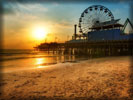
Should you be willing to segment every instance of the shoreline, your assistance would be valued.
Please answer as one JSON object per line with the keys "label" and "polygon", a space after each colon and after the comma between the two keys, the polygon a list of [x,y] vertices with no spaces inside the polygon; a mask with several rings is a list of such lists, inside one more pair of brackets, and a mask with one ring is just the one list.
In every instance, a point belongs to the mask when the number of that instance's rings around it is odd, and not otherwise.
{"label": "shoreline", "polygon": [[61,63],[53,65],[50,65],[50,67],[34,69],[16,72],[6,73],[2,73],[3,77],[0,85],[2,89],[1,98],[5,100],[15,99],[13,100],[22,99],[27,99],[31,100],[36,99],[42,100],[46,99],[47,100],[51,100],[55,98],[54,100],[58,100],[59,98],[62,100],[70,100],[76,98],[80,98],[77,100],[80,100],[90,98],[96,99],[101,98],[107,99],[112,98],[112,99],[117,98],[117,100],[121,98],[131,99],[129,91],[131,87],[129,76],[130,74],[130,57],[109,57],[105,58],[93,58],[88,60],[82,61],[80,61],[76,63]]}
{"label": "shoreline", "polygon": [[[89,61],[93,59],[93,60],[97,60],[97,59],[113,59],[113,58],[120,58],[121,59],[121,58],[130,57],[130,56],[92,57],[92,58],[83,58],[83,59],[78,59],[73,61],[56,62],[54,63],[53,61],[52,63],[45,63],[39,66],[42,66],[42,67],[37,67],[38,65],[37,65],[31,68],[22,68],[22,69],[16,68],[15,70],[12,70],[12,71],[5,71],[5,72],[2,71],[4,69],[4,67],[0,69],[0,74],[4,74],[4,73],[12,73],[12,72],[16,72],[16,71],[26,71],[26,70],[33,70],[33,69],[42,69],[47,67],[55,66],[55,67],[58,66],[60,64],[72,63],[73,64],[73,63],[81,63],[86,61]],[[6,68],[6,70],[9,69],[10,70],[10,68]],[[122,57],[120,58],[120,57]],[[39,58],[39,57],[38,57]],[[19,70],[18,69],[19,69]]]}

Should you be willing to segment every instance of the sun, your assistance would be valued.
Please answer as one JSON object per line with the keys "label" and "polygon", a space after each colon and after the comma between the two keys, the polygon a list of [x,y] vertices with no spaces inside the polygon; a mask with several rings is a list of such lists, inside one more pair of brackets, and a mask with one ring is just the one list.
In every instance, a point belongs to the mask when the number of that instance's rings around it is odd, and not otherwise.
{"label": "sun", "polygon": [[47,34],[47,30],[43,27],[35,27],[33,31],[34,38],[38,40],[42,40],[46,38]]}

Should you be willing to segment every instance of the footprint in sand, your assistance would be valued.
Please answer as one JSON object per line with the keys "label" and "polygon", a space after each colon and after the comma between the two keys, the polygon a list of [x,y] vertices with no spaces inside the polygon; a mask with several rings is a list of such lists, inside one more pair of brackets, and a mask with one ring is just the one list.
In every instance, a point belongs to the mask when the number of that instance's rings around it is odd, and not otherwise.
{"label": "footprint in sand", "polygon": [[88,74],[99,74],[96,72],[88,72]]}
{"label": "footprint in sand", "polygon": [[34,85],[38,85],[36,84],[35,83],[35,82],[31,80],[28,80],[26,81],[22,84],[15,86],[15,88],[17,88],[25,86],[29,84]]}
{"label": "footprint in sand", "polygon": [[57,78],[55,76],[51,76],[50,78]]}
{"label": "footprint in sand", "polygon": [[6,85],[8,83],[2,82],[1,81],[0,86]]}

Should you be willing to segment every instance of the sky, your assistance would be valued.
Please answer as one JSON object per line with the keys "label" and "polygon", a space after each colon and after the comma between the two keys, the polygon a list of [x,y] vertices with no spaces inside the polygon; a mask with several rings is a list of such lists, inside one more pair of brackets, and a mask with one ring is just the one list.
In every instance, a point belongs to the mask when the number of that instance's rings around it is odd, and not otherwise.
{"label": "sky", "polygon": [[[74,32],[74,24],[78,24],[79,23],[79,19],[83,11],[90,6],[95,5],[102,5],[108,8],[113,14],[115,19],[121,19],[119,23],[124,24],[126,18],[129,18],[130,12],[129,13],[130,8],[129,4],[124,2],[112,3],[107,3],[101,2],[103,3],[97,2],[70,2],[66,3],[60,2],[42,2],[30,3],[10,2],[7,2],[3,3],[4,12],[3,17],[3,29],[4,33],[3,38],[4,42],[3,42],[5,50],[6,49],[31,49],[35,46],[43,42],[53,42],[55,41],[60,42],[64,42],[71,39],[72,36]],[[47,34],[44,38],[38,39],[34,36],[34,32],[37,27],[42,27],[45,29],[45,33],[47,33]]]}

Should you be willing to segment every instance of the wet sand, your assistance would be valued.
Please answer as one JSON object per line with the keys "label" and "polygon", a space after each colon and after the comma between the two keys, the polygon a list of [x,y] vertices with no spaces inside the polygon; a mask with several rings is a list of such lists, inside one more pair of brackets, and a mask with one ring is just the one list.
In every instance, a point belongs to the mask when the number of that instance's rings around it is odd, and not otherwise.
{"label": "wet sand", "polygon": [[0,86],[2,90],[0,94],[1,94],[1,100],[22,100],[74,100],[86,100],[101,99],[108,100],[106,99],[123,100],[131,100],[131,96],[132,94],[130,90],[131,88],[131,84],[130,73],[131,61],[130,57],[112,57],[108,58],[98,58],[82,61],[75,63],[60,63],[55,65],[51,65],[47,67],[41,68],[37,68],[28,70],[11,72],[9,73],[5,73],[1,74],[3,77],[0,83]]}

